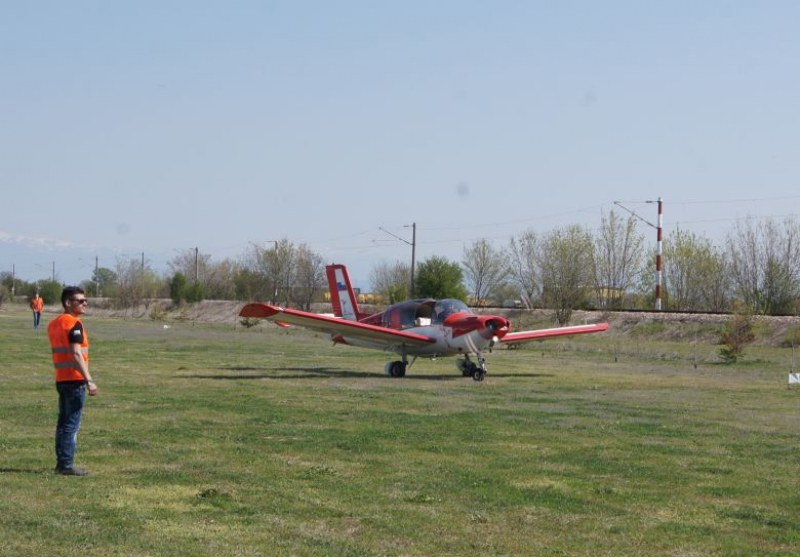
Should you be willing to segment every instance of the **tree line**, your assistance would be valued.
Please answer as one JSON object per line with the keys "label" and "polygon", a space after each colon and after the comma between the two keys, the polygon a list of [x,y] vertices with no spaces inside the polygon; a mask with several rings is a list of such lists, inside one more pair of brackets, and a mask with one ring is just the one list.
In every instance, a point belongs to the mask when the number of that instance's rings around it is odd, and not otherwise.
{"label": "tree line", "polygon": [[[373,293],[386,305],[411,297],[455,297],[475,304],[508,305],[553,309],[559,323],[567,323],[574,309],[652,309],[655,304],[655,249],[647,247],[636,217],[622,217],[613,210],[602,214],[599,228],[593,231],[582,225],[569,225],[546,232],[526,231],[499,247],[484,238],[464,247],[460,262],[435,255],[420,263],[415,272],[413,293],[410,266],[404,262],[378,263],[370,273]],[[800,225],[795,218],[738,221],[720,246],[700,234],[677,228],[666,237],[663,244],[662,305],[665,310],[718,312],[745,311],[755,314],[794,315],[800,308]],[[119,260],[113,269],[100,267],[81,285],[90,295],[107,298],[115,307],[145,306],[155,299],[171,298],[177,305],[207,299],[258,300],[307,309],[326,292],[325,259],[306,245],[283,239],[268,248],[254,244],[240,260],[213,261],[210,254],[185,249],[169,262],[167,274],[157,274],[145,260]],[[38,290],[48,303],[57,303],[62,285],[53,279],[26,283],[6,273],[0,273],[0,304],[13,290],[30,296]]]}
{"label": "tree line", "polygon": [[[498,293],[519,293],[525,307],[542,307],[554,309],[559,322],[566,323],[573,309],[589,307],[599,309],[652,309],[655,305],[655,250],[647,247],[635,217],[623,218],[613,211],[602,215],[600,227],[595,233],[580,225],[567,226],[542,234],[527,232],[510,240],[506,248],[497,249],[482,240],[465,249],[462,263],[471,295],[475,300],[498,298]],[[673,311],[724,312],[741,311],[753,314],[796,315],[800,309],[800,225],[795,218],[762,220],[744,219],[738,221],[720,246],[699,234],[677,228],[663,241],[662,308]]]}

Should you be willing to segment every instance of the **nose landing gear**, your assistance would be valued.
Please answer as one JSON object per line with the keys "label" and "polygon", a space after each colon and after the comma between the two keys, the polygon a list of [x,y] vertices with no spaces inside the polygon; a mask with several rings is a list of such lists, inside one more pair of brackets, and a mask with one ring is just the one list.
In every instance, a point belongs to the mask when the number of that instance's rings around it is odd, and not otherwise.
{"label": "nose landing gear", "polygon": [[478,364],[471,361],[468,355],[465,354],[464,359],[459,359],[456,363],[459,370],[464,377],[471,377],[476,381],[484,381],[487,372],[486,368],[485,359],[481,353],[477,353],[478,360]]}

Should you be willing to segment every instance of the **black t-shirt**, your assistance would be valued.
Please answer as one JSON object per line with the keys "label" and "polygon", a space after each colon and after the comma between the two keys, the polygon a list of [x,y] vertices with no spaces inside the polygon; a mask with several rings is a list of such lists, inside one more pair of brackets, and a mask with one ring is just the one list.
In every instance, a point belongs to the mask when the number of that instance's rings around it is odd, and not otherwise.
{"label": "black t-shirt", "polygon": [[68,331],[68,343],[72,344],[76,343],[81,345],[84,341],[84,332],[82,323],[79,321]]}

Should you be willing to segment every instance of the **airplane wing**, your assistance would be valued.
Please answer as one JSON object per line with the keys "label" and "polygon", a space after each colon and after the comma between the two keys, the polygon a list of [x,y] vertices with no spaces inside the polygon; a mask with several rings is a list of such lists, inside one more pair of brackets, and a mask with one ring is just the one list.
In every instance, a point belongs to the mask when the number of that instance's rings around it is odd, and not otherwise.
{"label": "airplane wing", "polygon": [[501,343],[506,344],[517,344],[534,340],[560,336],[576,335],[581,334],[600,332],[607,330],[610,325],[607,323],[592,324],[551,328],[526,331],[510,332],[502,338]]}
{"label": "airplane wing", "polygon": [[436,341],[426,336],[378,326],[303,311],[260,303],[249,303],[242,308],[239,315],[243,317],[267,319],[277,323],[295,325],[330,334],[373,341],[384,342],[390,345],[405,344],[409,346],[424,346]]}

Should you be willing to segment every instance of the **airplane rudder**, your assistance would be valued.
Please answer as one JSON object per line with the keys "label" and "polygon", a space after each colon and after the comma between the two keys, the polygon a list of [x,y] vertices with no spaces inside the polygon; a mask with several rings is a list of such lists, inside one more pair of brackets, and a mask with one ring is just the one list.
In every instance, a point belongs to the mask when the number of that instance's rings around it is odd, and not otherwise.
{"label": "airplane rudder", "polygon": [[334,278],[335,286],[339,300],[339,306],[345,319],[354,320],[359,320],[360,312],[356,295],[346,266],[342,264],[332,265]]}
{"label": "airplane rudder", "polygon": [[338,317],[342,317],[342,308],[337,281],[336,271],[342,265],[336,264],[331,264],[326,266],[326,272],[333,313]]}

